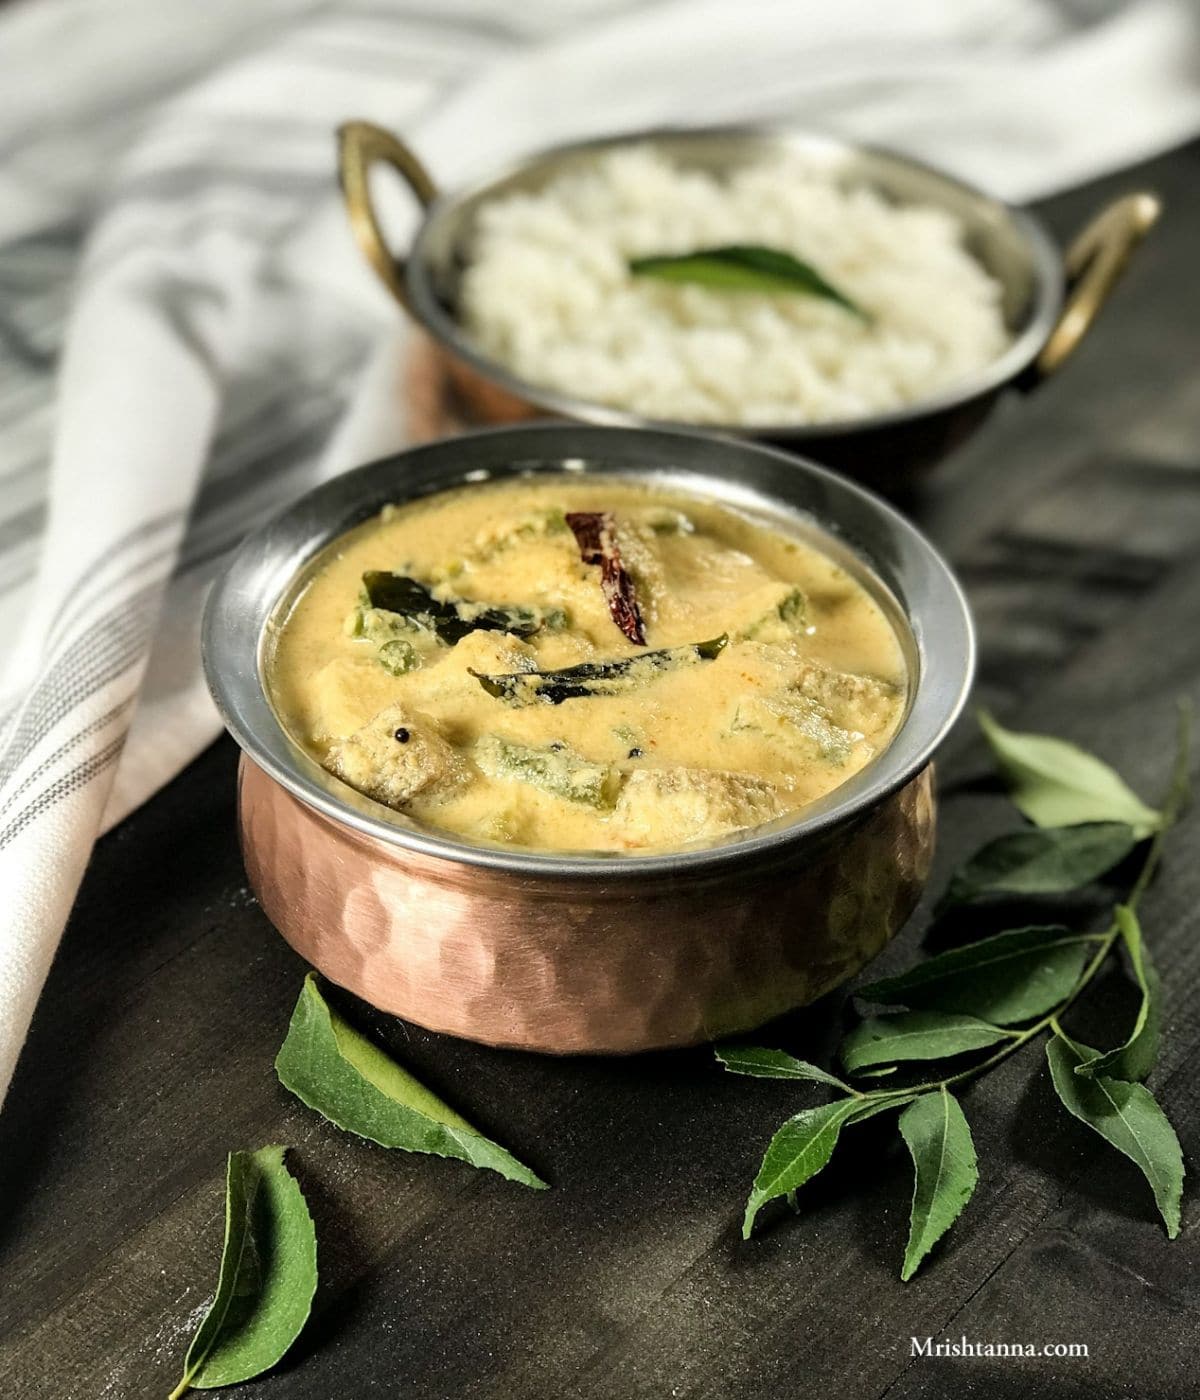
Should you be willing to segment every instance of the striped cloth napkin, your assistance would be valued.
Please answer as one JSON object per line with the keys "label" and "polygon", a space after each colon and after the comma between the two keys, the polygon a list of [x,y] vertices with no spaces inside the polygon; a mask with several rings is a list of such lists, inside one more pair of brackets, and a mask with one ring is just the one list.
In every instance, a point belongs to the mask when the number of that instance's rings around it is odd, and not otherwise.
{"label": "striped cloth napkin", "polygon": [[1200,21],[1191,0],[956,0],[759,1],[753,7],[717,0],[446,0],[436,7],[398,0],[207,0],[180,13],[156,0],[45,0],[0,11],[0,650],[7,649],[0,709],[0,1088],[3,1095],[95,838],[177,773],[219,730],[198,671],[197,623],[208,584],[241,534],[323,477],[404,441],[395,389],[402,344],[395,311],[364,270],[333,195],[333,128],[348,116],[371,119],[408,133],[440,180],[454,182],[509,154],[553,140],[638,125],[759,118],[792,120],[900,146],[1019,200],[1133,161],[1200,131]]}

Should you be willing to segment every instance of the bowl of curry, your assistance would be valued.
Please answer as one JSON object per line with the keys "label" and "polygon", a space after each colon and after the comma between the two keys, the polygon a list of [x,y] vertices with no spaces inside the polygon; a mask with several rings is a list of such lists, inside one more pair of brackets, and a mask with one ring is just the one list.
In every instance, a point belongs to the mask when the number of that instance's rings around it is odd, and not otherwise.
{"label": "bowl of curry", "polygon": [[741,1032],[821,995],[869,962],[908,917],[927,876],[935,828],[929,761],[966,700],[975,650],[967,605],[948,567],[910,522],[846,479],[771,449],[695,433],[546,424],[495,430],[411,449],[322,485],[247,540],[211,596],[204,627],[205,671],[228,728],[242,748],[238,822],[250,884],[275,927],[321,973],[384,1010],[472,1040],[551,1052],[621,1052],[688,1044]]}

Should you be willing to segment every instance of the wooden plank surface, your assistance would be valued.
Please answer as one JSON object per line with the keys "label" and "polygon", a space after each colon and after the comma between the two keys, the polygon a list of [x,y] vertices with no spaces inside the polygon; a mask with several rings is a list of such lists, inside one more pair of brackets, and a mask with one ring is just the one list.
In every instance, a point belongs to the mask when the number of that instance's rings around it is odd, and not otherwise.
{"label": "wooden plank surface", "polygon": [[[287,1142],[319,1226],[322,1274],[315,1319],[280,1370],[240,1391],[249,1400],[326,1400],[330,1397],[731,1397],[1075,1397],[1168,1400],[1195,1394],[1193,1353],[1200,1338],[1199,1196],[1185,1199],[1183,1236],[1168,1244],[1136,1172],[1058,1108],[1034,1047],[965,1094],[983,1173],[977,1197],[928,1268],[906,1287],[896,1280],[907,1225],[908,1169],[885,1124],[865,1126],[834,1172],[805,1190],[804,1213],[741,1243],[740,1208],[766,1139],[813,1091],[722,1075],[707,1051],[571,1062],[481,1049],[346,1006],[429,1083],[553,1182],[553,1192],[537,1194],[459,1164],[386,1152],[326,1128],[278,1087],[271,1066],[304,971],[248,895],[233,833],[234,746],[224,740],[98,847],[0,1123],[0,1395],[20,1400],[123,1400],[166,1395],[216,1277],[226,1150]],[[1200,695],[1200,286],[1200,144],[1044,206],[1053,228],[1065,237],[1110,194],[1143,184],[1162,191],[1168,211],[1087,347],[1058,379],[1027,399],[1009,398],[981,435],[928,482],[911,509],[958,566],[981,624],[981,697],[1012,723],[1069,735],[1111,758],[1145,795],[1161,791],[1171,759],[1174,698]],[[1153,1084],[1178,1126],[1188,1160],[1200,1158],[1200,817],[1191,814],[1172,839],[1165,871],[1146,898],[1143,918],[1166,984],[1164,1053]],[[968,721],[945,751],[939,875],[1012,818],[986,780],[982,749]],[[910,1337],[1086,1344],[1087,1360],[913,1359]],[[838,995],[769,1029],[764,1038],[819,1058],[843,1022]],[[1129,1012],[1129,989],[1111,977],[1093,998],[1098,1029]],[[879,966],[898,967],[918,946],[920,918]]]}

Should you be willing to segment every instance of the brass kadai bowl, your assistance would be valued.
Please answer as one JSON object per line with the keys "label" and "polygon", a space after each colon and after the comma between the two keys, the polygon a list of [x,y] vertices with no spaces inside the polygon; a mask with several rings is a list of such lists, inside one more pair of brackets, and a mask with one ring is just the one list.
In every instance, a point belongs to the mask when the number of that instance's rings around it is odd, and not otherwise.
{"label": "brass kadai bowl", "polygon": [[[778,450],[703,434],[548,424],[481,432],[413,449],[349,473],[315,490],[247,539],[210,597],[202,646],[208,680],[227,727],[243,750],[239,784],[240,833],[249,880],[268,916],[291,945],[326,976],[383,1009],[437,1030],[489,1043],[550,1052],[624,1052],[690,1044],[745,1031],[829,991],[872,959],[906,920],[926,880],[935,835],[930,760],[963,706],[974,670],[974,638],[966,602],[950,570],[915,528],[885,503],[840,476]],[[646,855],[566,854],[474,842],[415,823],[357,793],[320,767],[285,731],[272,706],[266,677],[273,627],[326,545],[388,504],[481,480],[560,471],[631,477],[727,504],[783,531],[814,539],[865,585],[894,625],[906,651],[911,685],[905,715],[892,744],[840,788],[800,812],[708,845]]]}
{"label": "brass kadai bowl", "polygon": [[[384,284],[427,337],[436,364],[453,397],[452,417],[475,425],[513,422],[544,415],[625,427],[689,425],[662,423],[577,395],[568,395],[519,378],[477,348],[456,319],[457,288],[474,222],[482,203],[519,191],[533,190],[561,171],[617,146],[650,141],[681,164],[719,173],[779,151],[797,152],[852,186],[866,184],[898,203],[919,203],[948,209],[964,224],[968,248],[1003,287],[1003,312],[1013,340],[997,359],[960,383],[898,410],[838,422],[704,425],[712,430],[781,445],[889,490],[901,487],[975,431],[1007,388],[1031,389],[1056,371],[1079,345],[1117,281],[1131,253],[1159,216],[1159,202],[1152,193],[1130,193],[1109,205],[1075,238],[1063,255],[1040,219],[899,153],[790,129],[754,126],[642,131],[546,150],[455,193],[441,193],[415,153],[396,136],[366,122],[350,122],[340,129],[339,173],[351,225],[362,250]],[[379,164],[397,170],[423,208],[423,218],[407,256],[399,256],[386,242],[372,199],[369,176]]]}

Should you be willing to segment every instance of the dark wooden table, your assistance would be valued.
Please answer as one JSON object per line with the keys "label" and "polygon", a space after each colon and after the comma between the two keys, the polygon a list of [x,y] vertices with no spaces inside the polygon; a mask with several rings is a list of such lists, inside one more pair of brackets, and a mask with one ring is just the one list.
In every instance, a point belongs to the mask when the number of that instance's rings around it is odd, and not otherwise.
{"label": "dark wooden table", "polygon": [[[965,1216],[912,1284],[898,1282],[910,1188],[908,1160],[884,1131],[844,1145],[835,1168],[804,1192],[804,1211],[741,1243],[740,1210],[765,1142],[783,1117],[820,1096],[815,1087],[738,1080],[715,1069],[709,1051],[568,1062],[478,1048],[351,1008],[405,1063],[548,1178],[555,1190],[536,1194],[460,1164],[381,1150],[330,1129],[281,1090],[271,1070],[304,970],[248,894],[234,836],[234,745],[224,740],[98,847],[0,1123],[0,1394],[7,1400],[120,1400],[166,1396],[216,1277],[227,1149],[286,1142],[319,1226],[322,1277],[314,1319],[278,1372],[242,1390],[248,1400],[327,1400],[332,1397],[760,1397],[1182,1397],[1195,1394],[1200,1320],[1200,1192],[1187,1195],[1182,1238],[1167,1242],[1138,1173],[1058,1107],[1038,1048],[1031,1047],[965,1094],[983,1177]],[[932,479],[912,510],[960,568],[982,631],[981,697],[1015,725],[1063,733],[1105,754],[1152,800],[1168,776],[1176,696],[1200,696],[1200,144],[1046,204],[1047,218],[1065,238],[1110,194],[1144,184],[1162,191],[1168,211],[1079,359],[1033,397],[1009,400],[982,434]],[[1200,1159],[1200,813],[1179,828],[1142,911],[1167,995],[1163,1056],[1153,1081],[1193,1163]],[[985,782],[982,746],[966,720],[941,764],[943,815],[938,877],[1013,816]],[[911,1337],[1085,1343],[1087,1360],[913,1359]],[[842,1021],[841,997],[767,1030],[762,1038],[820,1058]],[[1115,976],[1096,995],[1102,1022],[1130,1015],[1130,993]],[[885,961],[896,967],[919,945],[919,917]]]}

